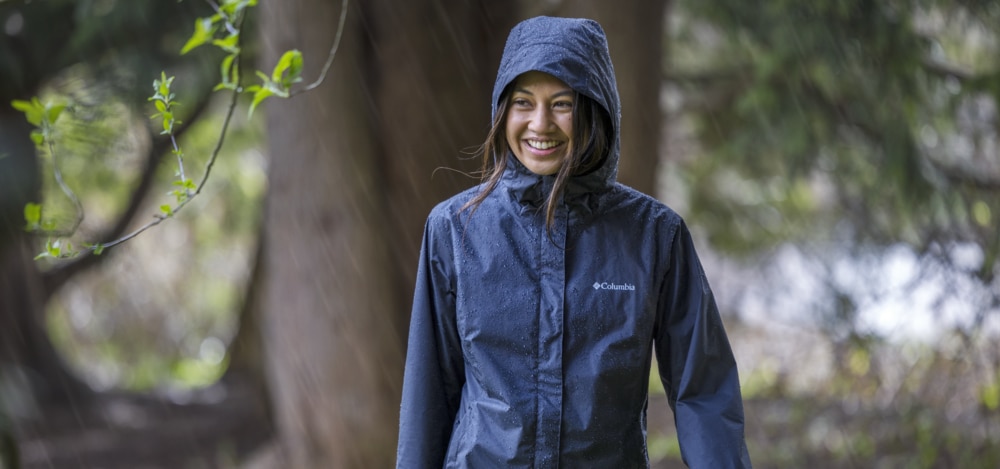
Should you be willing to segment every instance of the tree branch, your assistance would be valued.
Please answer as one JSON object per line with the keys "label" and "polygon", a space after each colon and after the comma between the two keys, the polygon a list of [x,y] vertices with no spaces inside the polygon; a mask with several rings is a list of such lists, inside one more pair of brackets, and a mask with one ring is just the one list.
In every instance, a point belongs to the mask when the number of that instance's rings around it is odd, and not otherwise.
{"label": "tree branch", "polygon": [[965,184],[977,189],[988,191],[1000,191],[1000,174],[991,173],[964,165],[956,164],[949,164],[935,158],[925,157],[924,159],[937,171],[947,179],[954,183]]}
{"label": "tree branch", "polygon": [[317,80],[302,89],[296,90],[290,93],[289,97],[314,89],[323,83],[337,53],[344,29],[348,7],[348,0],[342,0],[342,4],[341,11],[338,23],[338,27],[334,42],[329,52],[327,60]]}
{"label": "tree branch", "polygon": [[[129,204],[113,224],[95,239],[116,239],[122,235],[137,215],[150,189],[154,186],[157,167],[164,157],[173,148],[170,138],[156,138],[145,157],[142,171],[137,184],[129,196]],[[95,256],[89,249],[72,260],[62,263],[43,273],[43,293],[45,298],[49,298],[74,275],[98,264],[108,256]],[[180,137],[201,118],[211,101],[212,94],[209,87],[208,91],[199,99],[190,115],[186,117],[185,124],[178,127],[175,136]]]}

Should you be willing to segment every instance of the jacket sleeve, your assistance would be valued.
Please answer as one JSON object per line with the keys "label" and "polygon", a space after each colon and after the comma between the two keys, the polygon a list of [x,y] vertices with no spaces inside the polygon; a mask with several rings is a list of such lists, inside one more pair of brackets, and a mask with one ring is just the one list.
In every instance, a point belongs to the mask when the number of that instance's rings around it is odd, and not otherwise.
{"label": "jacket sleeve", "polygon": [[669,269],[661,286],[655,346],[660,375],[673,411],[682,457],[687,465],[694,469],[750,468],[751,464],[744,437],[744,414],[736,363],[716,304],[686,225],[681,221],[674,233],[669,246]]}
{"label": "jacket sleeve", "polygon": [[435,233],[430,218],[424,231],[411,316],[405,365],[396,468],[442,468],[448,447],[464,381],[464,363],[456,324],[455,297],[451,273],[451,262],[450,233]]}

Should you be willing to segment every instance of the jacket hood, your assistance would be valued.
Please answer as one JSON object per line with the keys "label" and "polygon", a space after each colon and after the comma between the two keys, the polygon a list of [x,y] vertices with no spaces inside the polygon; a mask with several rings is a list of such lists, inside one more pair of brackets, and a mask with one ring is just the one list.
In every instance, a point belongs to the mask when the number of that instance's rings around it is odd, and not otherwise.
{"label": "jacket hood", "polygon": [[[561,80],[576,92],[586,95],[601,105],[611,118],[613,125],[613,140],[610,152],[603,165],[591,173],[571,178],[567,187],[567,194],[598,192],[615,184],[620,148],[620,101],[605,32],[598,22],[588,19],[562,18],[540,16],[526,20],[515,26],[508,36],[492,95],[492,114],[494,118],[504,89],[523,73],[534,71],[547,73]],[[508,186],[522,198],[534,198],[548,192],[544,187],[551,187],[551,183],[546,184],[544,180],[553,178],[534,175],[515,158],[510,158],[506,176]]]}

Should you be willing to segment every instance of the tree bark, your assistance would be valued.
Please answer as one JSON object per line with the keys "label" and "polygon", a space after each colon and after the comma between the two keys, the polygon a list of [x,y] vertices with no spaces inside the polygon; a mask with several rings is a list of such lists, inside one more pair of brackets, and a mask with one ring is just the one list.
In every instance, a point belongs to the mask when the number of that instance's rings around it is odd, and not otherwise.
{"label": "tree bark", "polygon": [[41,183],[33,141],[28,138],[30,128],[21,113],[0,108],[0,214],[0,392],[7,392],[6,399],[0,399],[0,413],[11,410],[2,407],[15,404],[6,400],[17,399],[20,403],[15,410],[28,412],[37,406],[68,403],[87,394],[88,388],[72,375],[52,345],[43,326],[45,300],[41,274],[33,258],[29,237],[24,231],[23,207],[27,202],[38,202]]}
{"label": "tree bark", "polygon": [[[338,56],[323,86],[287,101],[267,103],[270,188],[265,210],[265,270],[262,325],[272,403],[283,456],[290,467],[391,467],[394,462],[407,321],[423,221],[433,204],[475,182],[435,168],[456,166],[466,171],[476,166],[461,161],[461,150],[479,146],[489,126],[489,92],[507,31],[513,22],[504,2],[463,1],[442,8],[436,1],[422,1],[352,3]],[[334,38],[339,11],[337,2],[298,0],[263,3],[260,15],[264,48],[262,69],[269,69],[285,49],[300,48],[306,58],[305,81],[315,78]]]}
{"label": "tree bark", "polygon": [[[270,154],[269,189],[265,210],[265,261],[268,281],[264,283],[262,325],[268,363],[268,377],[279,438],[290,467],[387,467],[392,464],[393,426],[396,410],[391,404],[399,392],[403,351],[397,340],[399,324],[390,313],[398,308],[392,295],[381,294],[391,262],[387,252],[384,223],[379,217],[385,202],[375,157],[378,140],[370,118],[363,33],[358,4],[352,4],[336,63],[323,86],[284,102],[268,102],[267,115]],[[332,2],[314,1],[262,2],[260,14],[264,48],[261,68],[269,69],[286,49],[299,48],[306,58],[305,77],[316,77],[336,30],[339,7]]]}

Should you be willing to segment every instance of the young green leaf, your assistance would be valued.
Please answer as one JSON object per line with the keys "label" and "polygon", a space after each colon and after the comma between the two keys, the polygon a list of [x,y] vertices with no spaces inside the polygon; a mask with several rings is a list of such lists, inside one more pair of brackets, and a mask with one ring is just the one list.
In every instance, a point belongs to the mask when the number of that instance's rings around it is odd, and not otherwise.
{"label": "young green leaf", "polygon": [[285,52],[279,60],[272,72],[271,81],[281,84],[285,89],[289,88],[291,84],[299,82],[302,80],[301,76],[303,61],[301,52],[297,50],[290,50]]}
{"label": "young green leaf", "polygon": [[24,216],[27,230],[35,230],[40,226],[41,220],[41,210],[42,208],[40,204],[32,203],[27,203],[24,208]]}
{"label": "young green leaf", "polygon": [[235,33],[227,36],[226,38],[213,40],[212,43],[230,54],[234,54],[239,52],[238,44],[239,38],[239,33]]}
{"label": "young green leaf", "polygon": [[66,107],[66,105],[50,105],[46,107],[46,114],[47,120],[49,124],[54,124],[57,120],[63,111]]}
{"label": "young green leaf", "polygon": [[257,89],[254,95],[249,111],[248,115],[248,119],[251,118],[256,107],[265,99],[273,95],[272,90],[266,87],[262,87]]}
{"label": "young green leaf", "polygon": [[158,93],[164,100],[169,101],[170,97],[170,87],[174,78],[174,77],[167,78],[164,71],[161,71],[161,79],[158,81],[154,81],[154,85]]}
{"label": "young green leaf", "polygon": [[31,101],[16,100],[12,101],[12,106],[16,109],[24,113],[29,123],[36,127],[41,126],[44,113],[44,107],[40,105],[39,101],[35,98]]}
{"label": "young green leaf", "polygon": [[199,18],[195,20],[195,27],[192,35],[181,49],[180,54],[183,55],[192,50],[210,41],[215,33],[217,26],[212,16],[208,18]]}
{"label": "young green leaf", "polygon": [[222,80],[221,85],[229,85],[235,82],[238,72],[234,64],[237,54],[233,53],[226,56],[221,63],[220,69]]}
{"label": "young green leaf", "polygon": [[53,241],[55,242],[49,241],[46,244],[46,249],[49,257],[59,258],[61,255],[62,249],[61,249],[59,240]]}

